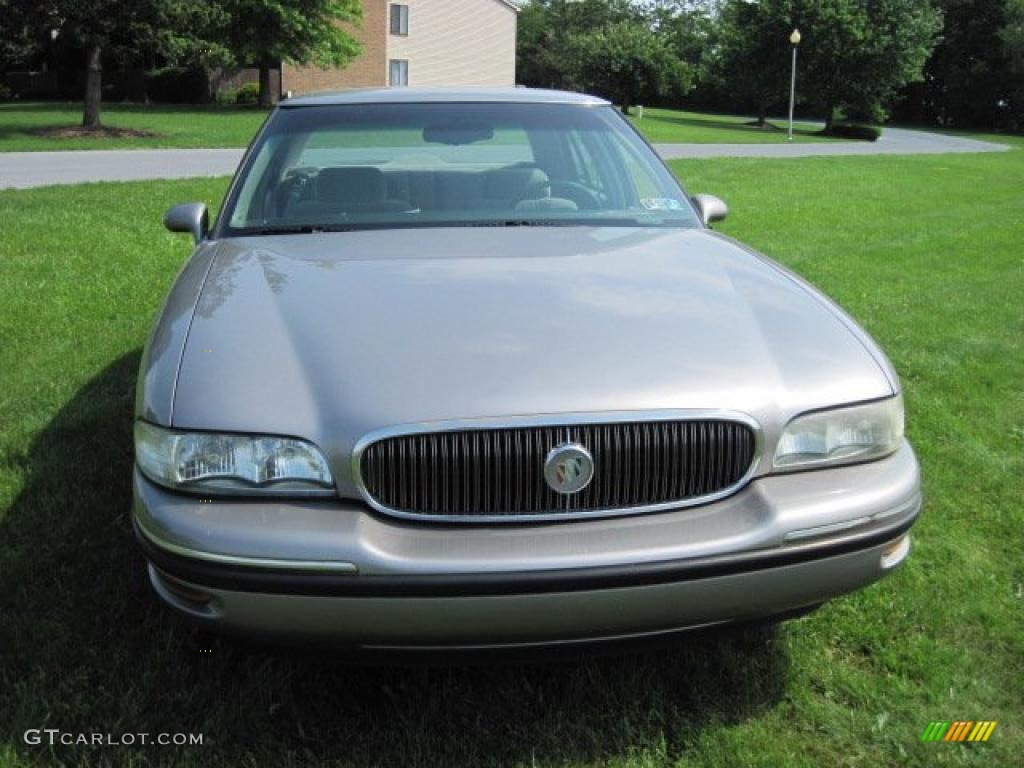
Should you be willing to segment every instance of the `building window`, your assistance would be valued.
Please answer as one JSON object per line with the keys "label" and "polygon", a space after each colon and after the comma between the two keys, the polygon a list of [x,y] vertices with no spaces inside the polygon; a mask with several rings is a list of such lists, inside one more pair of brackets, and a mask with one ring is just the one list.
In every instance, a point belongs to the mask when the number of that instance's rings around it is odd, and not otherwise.
{"label": "building window", "polygon": [[393,59],[389,61],[389,86],[408,86],[408,60],[401,60]]}
{"label": "building window", "polygon": [[390,30],[391,34],[404,36],[408,35],[408,26],[409,6],[402,4],[390,4]]}

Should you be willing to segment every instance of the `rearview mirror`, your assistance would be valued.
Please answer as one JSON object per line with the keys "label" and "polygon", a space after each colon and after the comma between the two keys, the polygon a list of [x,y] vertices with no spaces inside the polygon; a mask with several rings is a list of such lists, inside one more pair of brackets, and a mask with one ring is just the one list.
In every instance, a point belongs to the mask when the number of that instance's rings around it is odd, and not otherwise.
{"label": "rearview mirror", "polygon": [[692,199],[697,208],[704,226],[708,226],[713,222],[724,220],[728,214],[728,207],[726,203],[718,197],[707,194],[694,195]]}
{"label": "rearview mirror", "polygon": [[207,238],[209,225],[209,216],[207,206],[202,203],[187,203],[174,206],[167,211],[164,218],[164,225],[169,231],[191,233],[196,244]]}

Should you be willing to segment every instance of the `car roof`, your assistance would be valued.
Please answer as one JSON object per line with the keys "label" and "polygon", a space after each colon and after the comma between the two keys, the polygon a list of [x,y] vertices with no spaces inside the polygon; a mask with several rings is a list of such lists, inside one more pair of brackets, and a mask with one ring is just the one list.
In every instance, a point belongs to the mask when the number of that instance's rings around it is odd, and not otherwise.
{"label": "car roof", "polygon": [[422,103],[537,103],[595,105],[609,105],[608,101],[585,94],[563,91],[514,87],[498,88],[479,87],[435,88],[402,87],[398,88],[373,88],[315,93],[282,100],[279,104],[279,108],[353,104]]}

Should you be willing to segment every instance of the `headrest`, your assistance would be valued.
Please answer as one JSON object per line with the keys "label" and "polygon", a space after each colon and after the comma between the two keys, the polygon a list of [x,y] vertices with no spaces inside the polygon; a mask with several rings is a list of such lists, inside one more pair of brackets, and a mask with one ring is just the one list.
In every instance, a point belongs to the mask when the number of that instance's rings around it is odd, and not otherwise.
{"label": "headrest", "polygon": [[489,199],[501,199],[513,201],[546,197],[550,192],[550,180],[546,173],[538,168],[532,168],[514,167],[490,171],[486,174],[483,189],[483,196]]}

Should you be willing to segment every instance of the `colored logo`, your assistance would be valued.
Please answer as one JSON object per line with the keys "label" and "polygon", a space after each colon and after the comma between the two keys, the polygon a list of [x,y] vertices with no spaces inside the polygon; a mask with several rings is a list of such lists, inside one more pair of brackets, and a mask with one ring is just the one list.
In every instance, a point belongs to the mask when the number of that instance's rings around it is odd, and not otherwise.
{"label": "colored logo", "polygon": [[921,736],[921,741],[932,742],[940,741],[955,742],[978,742],[987,741],[992,733],[997,723],[996,721],[932,721]]}
{"label": "colored logo", "polygon": [[593,458],[583,446],[577,443],[566,443],[555,447],[548,455],[544,467],[544,476],[547,483],[555,492],[562,494],[570,494],[578,492],[587,486],[593,478],[594,470]]}

